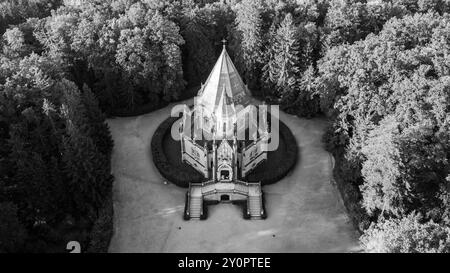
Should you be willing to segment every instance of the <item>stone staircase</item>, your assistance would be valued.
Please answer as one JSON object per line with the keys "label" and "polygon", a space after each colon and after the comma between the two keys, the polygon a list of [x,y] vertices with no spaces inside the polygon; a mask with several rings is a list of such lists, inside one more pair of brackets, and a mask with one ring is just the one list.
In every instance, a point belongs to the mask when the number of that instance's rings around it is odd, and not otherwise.
{"label": "stone staircase", "polygon": [[223,194],[239,194],[246,199],[246,205],[244,211],[244,218],[249,219],[265,219],[266,215],[264,209],[263,198],[263,194],[260,183],[249,183],[241,181],[225,182],[227,183],[209,181],[199,184],[191,183],[188,191],[186,195],[186,203],[184,217],[186,220],[193,219],[205,219],[207,214],[206,209],[204,206],[204,196],[216,195],[218,199]]}
{"label": "stone staircase", "polygon": [[247,201],[247,208],[250,219],[262,219],[264,214],[262,195],[262,193],[260,185],[252,185],[250,186],[249,187],[249,193]]}
{"label": "stone staircase", "polygon": [[203,203],[202,188],[198,186],[191,186],[188,192],[187,199],[188,197],[187,204],[187,210],[189,219],[199,219],[202,217],[203,211]]}
{"label": "stone staircase", "polygon": [[190,200],[190,204],[189,209],[191,219],[192,218],[197,218],[199,219],[202,213],[202,207],[203,199],[200,197],[192,197]]}

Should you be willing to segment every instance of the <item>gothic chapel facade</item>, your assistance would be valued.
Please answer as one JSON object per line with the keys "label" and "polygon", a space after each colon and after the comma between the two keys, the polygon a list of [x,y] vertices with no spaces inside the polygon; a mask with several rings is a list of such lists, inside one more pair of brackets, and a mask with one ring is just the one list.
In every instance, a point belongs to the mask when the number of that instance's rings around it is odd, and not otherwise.
{"label": "gothic chapel facade", "polygon": [[184,112],[180,128],[181,160],[194,168],[204,176],[206,182],[200,183],[190,183],[186,203],[184,215],[185,219],[206,219],[206,204],[225,202],[242,203],[244,208],[244,217],[250,219],[261,219],[266,217],[263,201],[263,193],[259,182],[253,183],[245,182],[245,177],[261,163],[267,159],[267,144],[269,137],[266,110],[255,112],[256,107],[251,104],[251,96],[247,87],[242,80],[228,54],[224,45],[223,49],[207,80],[201,87],[196,97],[193,109]]}

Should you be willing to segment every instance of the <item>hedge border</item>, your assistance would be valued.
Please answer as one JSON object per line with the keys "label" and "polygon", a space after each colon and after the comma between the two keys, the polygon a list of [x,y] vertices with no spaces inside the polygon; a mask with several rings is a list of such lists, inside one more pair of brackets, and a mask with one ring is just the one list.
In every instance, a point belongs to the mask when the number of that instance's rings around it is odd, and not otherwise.
{"label": "hedge border", "polygon": [[293,169],[297,162],[298,153],[298,149],[297,142],[290,129],[279,119],[279,128],[280,138],[282,138],[287,148],[284,160],[275,166],[271,166],[270,168],[265,168],[263,172],[252,172],[247,176],[246,180],[249,182],[261,182],[262,185],[267,185],[275,183],[279,181],[283,178]]}
{"label": "hedge border", "polygon": [[[171,128],[174,122],[180,118],[178,117],[169,117],[160,124],[153,136],[151,142],[151,151],[154,164],[162,176],[169,181],[180,187],[187,188],[189,184],[186,180],[193,183],[199,183],[206,180],[202,175],[193,169],[191,173],[176,167],[169,162],[165,153],[163,144],[164,138]],[[277,165],[270,168],[265,168],[263,172],[250,173],[245,180],[249,182],[261,182],[262,185],[268,185],[277,182],[283,178],[293,169],[297,162],[298,151],[297,142],[290,129],[279,119],[279,126],[280,138],[282,138],[287,148],[284,160]]]}
{"label": "hedge border", "polygon": [[188,187],[189,183],[186,182],[187,179],[189,182],[198,183],[205,181],[204,177],[199,173],[192,168],[192,172],[188,172],[184,170],[175,167],[168,160],[165,153],[163,143],[165,135],[170,132],[172,126],[180,117],[169,117],[159,125],[154,134],[151,141],[151,152],[153,159],[154,164],[162,176],[169,181],[180,187]]}

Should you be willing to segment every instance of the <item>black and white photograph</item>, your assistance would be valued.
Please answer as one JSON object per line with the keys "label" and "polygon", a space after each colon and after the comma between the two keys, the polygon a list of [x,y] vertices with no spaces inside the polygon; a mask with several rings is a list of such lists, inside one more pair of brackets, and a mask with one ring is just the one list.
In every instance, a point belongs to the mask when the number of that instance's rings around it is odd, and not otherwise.
{"label": "black and white photograph", "polygon": [[242,268],[249,270],[273,269],[277,253],[354,253],[450,253],[450,0],[58,0],[0,0],[0,253],[58,253],[73,254],[119,253],[178,254],[168,264],[172,268],[206,271]]}

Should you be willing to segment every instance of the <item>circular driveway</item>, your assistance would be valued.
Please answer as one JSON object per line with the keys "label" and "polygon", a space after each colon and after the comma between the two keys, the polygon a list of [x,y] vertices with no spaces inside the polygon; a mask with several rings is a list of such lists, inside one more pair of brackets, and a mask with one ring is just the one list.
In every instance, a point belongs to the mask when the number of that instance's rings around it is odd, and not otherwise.
{"label": "circular driveway", "polygon": [[138,117],[118,118],[108,120],[115,144],[112,159],[112,168],[115,179],[113,189],[114,213],[114,234],[109,248],[109,252],[350,252],[359,251],[358,234],[353,228],[349,218],[346,213],[338,191],[332,182],[332,156],[324,150],[321,138],[327,123],[324,119],[304,119],[280,112],[280,119],[289,127],[296,138],[299,151],[297,164],[287,176],[275,184],[263,187],[268,218],[264,220],[243,220],[241,207],[230,204],[219,204],[208,207],[208,219],[203,221],[183,221],[183,214],[186,190],[166,182],[154,166],[150,150],[150,142],[154,131],[170,114],[173,104],[165,108]]}

